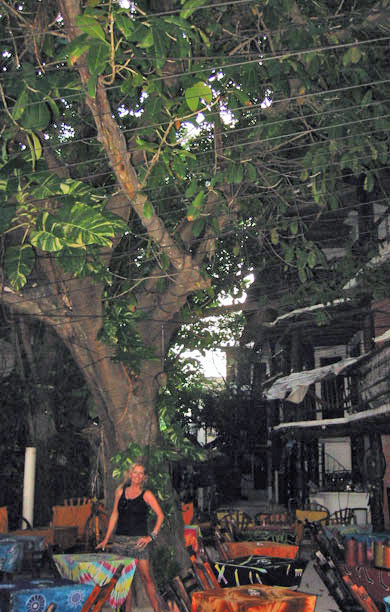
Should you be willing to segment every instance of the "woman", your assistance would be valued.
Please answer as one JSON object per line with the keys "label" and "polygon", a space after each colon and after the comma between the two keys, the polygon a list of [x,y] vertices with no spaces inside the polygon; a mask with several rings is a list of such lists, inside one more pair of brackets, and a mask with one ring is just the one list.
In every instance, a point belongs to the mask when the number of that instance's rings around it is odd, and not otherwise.
{"label": "woman", "polygon": [[[141,463],[135,463],[125,474],[125,481],[116,489],[113,509],[108,524],[107,532],[103,541],[96,546],[104,551],[111,536],[117,524],[115,543],[113,549],[123,555],[127,555],[138,559],[138,567],[150,601],[155,612],[159,612],[160,607],[157,588],[150,572],[149,545],[156,539],[164,520],[164,514],[154,494],[149,490],[144,488],[146,480],[146,467]],[[149,535],[147,531],[147,519],[150,507],[156,515],[156,521],[153,529]],[[125,612],[131,612],[131,592],[129,592],[125,607]]]}

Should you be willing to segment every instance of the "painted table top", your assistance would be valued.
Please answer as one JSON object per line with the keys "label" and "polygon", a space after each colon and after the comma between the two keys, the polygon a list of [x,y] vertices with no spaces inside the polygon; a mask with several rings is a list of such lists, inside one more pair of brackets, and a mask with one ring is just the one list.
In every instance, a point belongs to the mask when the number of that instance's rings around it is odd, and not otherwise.
{"label": "painted table top", "polygon": [[120,577],[108,600],[108,604],[113,608],[119,608],[124,602],[131,588],[137,564],[137,560],[131,557],[125,557],[112,553],[87,553],[83,554],[66,554],[53,556],[54,561],[61,575],[76,582],[82,583],[103,585],[111,578],[119,565],[125,564]]}
{"label": "painted table top", "polygon": [[12,538],[5,536],[0,539],[0,571],[7,573],[15,573],[20,571],[22,565],[24,550],[23,543],[14,538]]}
{"label": "painted table top", "polygon": [[0,612],[44,612],[50,603],[55,603],[59,611],[63,612],[78,612],[82,607],[92,590],[94,586],[86,584],[78,584],[68,580],[49,578],[28,581],[22,580],[17,580],[6,583],[0,583]]}
{"label": "painted table top", "polygon": [[211,564],[218,581],[222,587],[231,587],[243,585],[256,584],[274,585],[288,587],[299,587],[303,573],[309,561],[301,559],[289,559],[273,557],[268,557],[256,555],[251,555],[244,557],[220,561],[216,561]]}
{"label": "painted table top", "polygon": [[238,587],[196,592],[192,594],[192,612],[314,612],[316,600],[316,596],[291,590],[286,588],[280,587],[261,585],[251,585]]}

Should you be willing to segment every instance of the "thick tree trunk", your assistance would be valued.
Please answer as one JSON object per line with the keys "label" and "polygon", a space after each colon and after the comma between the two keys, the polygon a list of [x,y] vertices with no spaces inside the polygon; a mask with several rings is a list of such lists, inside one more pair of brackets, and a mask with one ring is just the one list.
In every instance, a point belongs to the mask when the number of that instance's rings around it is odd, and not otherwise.
{"label": "thick tree trunk", "polygon": [[158,438],[158,420],[155,407],[160,367],[155,361],[147,361],[141,364],[141,371],[138,376],[130,375],[122,363],[114,360],[112,348],[97,340],[95,325],[75,323],[71,327],[61,326],[56,331],[69,349],[75,361],[83,374],[94,401],[104,433],[104,485],[107,503],[111,502],[115,484],[112,478],[112,465],[109,461],[114,454],[127,448],[130,442],[135,442],[142,446],[153,446]]}

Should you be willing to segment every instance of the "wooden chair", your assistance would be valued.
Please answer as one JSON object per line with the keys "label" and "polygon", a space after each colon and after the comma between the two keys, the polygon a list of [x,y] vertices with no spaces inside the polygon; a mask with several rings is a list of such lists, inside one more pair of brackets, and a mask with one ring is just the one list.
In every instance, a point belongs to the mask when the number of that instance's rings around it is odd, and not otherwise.
{"label": "wooden chair", "polygon": [[192,565],[193,569],[199,580],[202,584],[205,590],[221,588],[209,562],[205,561],[194,555],[191,555],[190,558]]}
{"label": "wooden chair", "polygon": [[[204,590],[202,583],[192,568],[189,568],[173,578],[170,587],[171,592],[173,591],[174,596],[173,599],[178,606],[181,612],[191,612],[192,602],[192,593],[195,591]],[[169,600],[169,590],[164,593],[164,598]]]}
{"label": "wooden chair", "polygon": [[347,525],[356,524],[356,515],[352,508],[345,508],[338,510],[329,515],[327,520],[327,524],[332,525]]}
{"label": "wooden chair", "polygon": [[80,612],[99,612],[107,600],[110,594],[116,585],[121,575],[124,565],[122,564],[117,567],[115,572],[111,578],[107,583],[102,586],[96,585],[82,607]]}
{"label": "wooden chair", "polygon": [[77,537],[82,540],[87,522],[92,512],[92,501],[85,497],[81,497],[79,498],[72,498],[64,500],[63,505],[56,505],[52,507],[52,525],[54,528],[65,527],[77,527]]}
{"label": "wooden chair", "polygon": [[[226,538],[226,534],[221,532],[220,528],[216,527],[214,532],[215,544],[217,550],[222,560],[227,560],[229,557],[226,548],[225,543],[230,540]],[[230,539],[230,534],[229,537]]]}

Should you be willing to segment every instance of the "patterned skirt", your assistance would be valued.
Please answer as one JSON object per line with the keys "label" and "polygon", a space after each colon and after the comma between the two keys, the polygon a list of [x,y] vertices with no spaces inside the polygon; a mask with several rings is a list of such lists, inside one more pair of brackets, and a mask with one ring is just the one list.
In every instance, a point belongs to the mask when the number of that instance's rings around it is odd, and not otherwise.
{"label": "patterned skirt", "polygon": [[138,541],[141,536],[135,536],[115,535],[114,543],[111,549],[111,552],[125,556],[129,556],[138,559],[143,560],[141,559],[149,560],[150,554],[150,550],[151,544],[149,544],[143,549],[137,548],[136,545]]}

